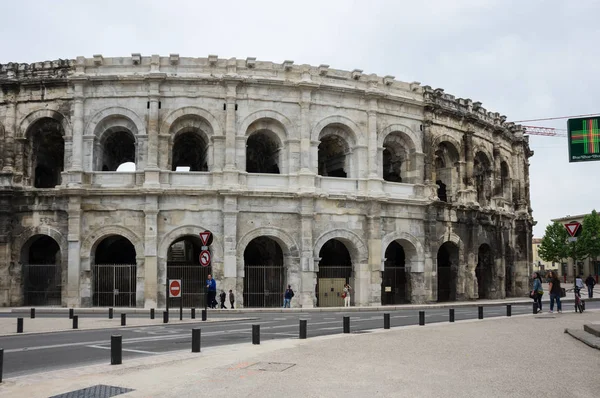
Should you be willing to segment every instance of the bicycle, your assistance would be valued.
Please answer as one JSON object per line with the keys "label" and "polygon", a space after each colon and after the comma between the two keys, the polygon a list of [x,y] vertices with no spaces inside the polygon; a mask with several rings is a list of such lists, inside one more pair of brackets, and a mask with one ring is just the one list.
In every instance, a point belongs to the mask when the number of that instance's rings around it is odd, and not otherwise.
{"label": "bicycle", "polygon": [[581,288],[574,288],[566,290],[568,292],[572,291],[574,292],[575,300],[574,307],[575,305],[575,312],[583,313],[585,309],[585,302],[581,297],[580,292]]}

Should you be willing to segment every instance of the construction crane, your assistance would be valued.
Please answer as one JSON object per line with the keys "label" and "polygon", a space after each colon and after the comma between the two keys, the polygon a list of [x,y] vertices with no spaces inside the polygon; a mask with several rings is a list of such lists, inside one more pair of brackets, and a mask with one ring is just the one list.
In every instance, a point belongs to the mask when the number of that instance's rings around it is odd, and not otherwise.
{"label": "construction crane", "polygon": [[531,135],[549,136],[558,137],[567,137],[566,129],[559,129],[547,127],[531,126],[524,125],[522,126],[525,130],[524,134]]}

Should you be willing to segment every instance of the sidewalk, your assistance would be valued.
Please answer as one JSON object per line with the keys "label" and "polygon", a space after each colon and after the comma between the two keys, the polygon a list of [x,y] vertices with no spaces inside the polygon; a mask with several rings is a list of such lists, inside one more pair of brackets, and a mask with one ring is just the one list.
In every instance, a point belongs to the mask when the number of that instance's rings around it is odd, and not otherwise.
{"label": "sidewalk", "polygon": [[[585,323],[600,323],[600,311],[588,311],[583,314],[531,315],[394,328],[390,330],[380,329],[367,333],[310,338],[306,340],[293,339],[268,341],[256,346],[250,343],[205,349],[199,354],[192,354],[188,350],[173,354],[159,355],[127,361],[122,365],[97,365],[9,379],[0,388],[2,398],[16,397],[45,398],[101,384],[134,389],[118,398],[150,397],[173,398],[210,396],[215,397],[428,397],[582,397],[600,396],[600,381],[597,374],[600,364],[598,352],[564,333],[565,328],[580,328]],[[561,371],[539,371],[548,367],[553,369],[559,363]]]}

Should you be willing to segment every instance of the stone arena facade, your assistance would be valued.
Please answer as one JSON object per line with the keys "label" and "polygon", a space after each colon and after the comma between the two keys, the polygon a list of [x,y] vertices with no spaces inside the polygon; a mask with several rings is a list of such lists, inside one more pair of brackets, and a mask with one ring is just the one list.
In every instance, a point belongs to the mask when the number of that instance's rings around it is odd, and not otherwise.
{"label": "stone arena facade", "polygon": [[[165,307],[167,279],[183,279],[184,306],[204,306],[204,278],[212,272],[219,290],[234,291],[237,307],[282,306],[282,292],[289,283],[296,293],[291,305],[305,307],[341,305],[341,289],[346,282],[352,286],[352,304],[366,306],[519,296],[527,293],[533,219],[530,206],[528,160],[533,155],[523,129],[499,114],[486,111],[480,103],[447,94],[442,90],[371,74],[284,62],[280,64],[248,59],[195,58],[136,54],[121,58],[82,58],[24,64],[0,64],[0,306],[40,305]],[[206,230],[213,232],[210,267],[201,267],[198,257],[203,248],[198,234]]]}

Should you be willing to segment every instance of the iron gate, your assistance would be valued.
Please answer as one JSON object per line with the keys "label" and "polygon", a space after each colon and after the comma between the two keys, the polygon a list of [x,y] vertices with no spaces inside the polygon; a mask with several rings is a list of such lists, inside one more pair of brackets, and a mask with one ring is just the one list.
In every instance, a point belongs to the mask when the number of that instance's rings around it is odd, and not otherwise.
{"label": "iron gate", "polygon": [[244,302],[244,307],[257,307],[261,308],[272,307],[283,307],[283,295],[285,290],[284,267],[280,265],[278,266],[256,265],[245,265],[244,288],[243,296]]}
{"label": "iron gate", "polygon": [[53,264],[22,264],[23,280],[24,305],[27,306],[61,305],[61,271],[60,266]]}
{"label": "iron gate", "polygon": [[[317,304],[318,307],[336,307],[345,305],[342,296],[344,284],[349,282],[352,273],[352,269],[351,265],[343,266],[329,266],[321,265],[317,274],[317,284],[316,288]],[[354,290],[351,290],[351,300],[353,300]]]}
{"label": "iron gate", "polygon": [[407,291],[406,286],[407,286],[406,269],[405,267],[398,267],[386,265],[382,274],[382,294],[381,292],[382,305],[404,304],[409,302],[406,296]]}
{"label": "iron gate", "polygon": [[94,283],[93,306],[122,307],[135,307],[136,303],[137,267],[131,264],[95,264],[93,273]]}
{"label": "iron gate", "polygon": [[438,266],[437,273],[437,284],[438,302],[449,301],[454,301],[452,285],[453,282],[452,269],[450,266],[442,267]]}
{"label": "iron gate", "polygon": [[[180,279],[182,284],[181,288],[182,290],[183,307],[190,308],[204,308],[206,300],[206,280],[211,272],[211,266],[203,267],[198,264],[177,264],[167,263],[167,279]],[[176,308],[180,306],[179,298],[168,298],[170,308]],[[218,294],[215,300],[219,301]]]}

